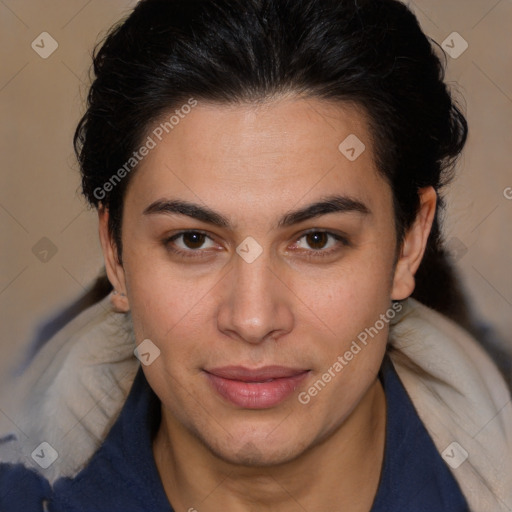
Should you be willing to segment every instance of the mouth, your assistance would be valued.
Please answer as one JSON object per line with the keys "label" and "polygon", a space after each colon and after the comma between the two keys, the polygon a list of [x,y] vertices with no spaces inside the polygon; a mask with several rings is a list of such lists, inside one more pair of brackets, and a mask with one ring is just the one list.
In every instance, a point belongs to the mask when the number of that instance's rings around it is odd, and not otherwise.
{"label": "mouth", "polygon": [[273,407],[281,403],[293,393],[310,372],[310,370],[278,366],[268,366],[255,369],[251,369],[239,366],[229,366],[204,370],[210,384],[215,392],[231,404],[241,408],[252,409],[265,409]]}

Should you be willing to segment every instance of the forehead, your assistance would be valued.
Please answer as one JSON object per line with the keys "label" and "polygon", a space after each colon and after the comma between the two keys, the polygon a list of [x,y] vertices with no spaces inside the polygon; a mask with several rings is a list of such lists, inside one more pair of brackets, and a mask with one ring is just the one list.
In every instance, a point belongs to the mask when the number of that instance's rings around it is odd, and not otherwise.
{"label": "forehead", "polygon": [[154,140],[155,146],[139,165],[128,189],[126,201],[142,207],[164,195],[183,197],[215,206],[251,208],[256,205],[273,210],[280,207],[293,205],[333,192],[347,194],[372,203],[389,200],[388,186],[376,169],[369,127],[364,113],[354,105],[311,98],[283,97],[256,104],[221,104],[198,101],[196,106],[167,124],[175,110],[168,112],[150,127],[146,135]]}

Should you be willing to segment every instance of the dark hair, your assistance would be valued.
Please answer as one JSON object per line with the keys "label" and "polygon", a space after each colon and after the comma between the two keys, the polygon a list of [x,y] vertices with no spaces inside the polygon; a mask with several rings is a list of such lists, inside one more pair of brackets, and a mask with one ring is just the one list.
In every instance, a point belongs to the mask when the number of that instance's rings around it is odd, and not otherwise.
{"label": "dark hair", "polygon": [[[117,246],[119,261],[122,261],[121,227],[124,194],[134,170],[106,193],[103,186],[129,159],[147,135],[150,127],[164,115],[193,98],[227,104],[261,101],[281,93],[295,93],[305,96],[349,102],[362,108],[368,119],[377,166],[393,190],[396,225],[399,244],[415,217],[419,206],[418,188],[429,186],[440,190],[452,177],[455,162],[467,139],[467,121],[452,99],[444,80],[444,68],[433,44],[422,31],[414,14],[399,0],[141,0],[126,20],[112,29],[94,57],[95,78],[88,95],[88,108],[76,130],[74,142],[81,168],[83,192],[91,205],[108,207],[110,215],[109,228]],[[413,297],[469,326],[463,295],[458,288],[456,276],[442,247],[439,216],[444,204],[439,196],[438,208],[424,259],[419,270]]]}

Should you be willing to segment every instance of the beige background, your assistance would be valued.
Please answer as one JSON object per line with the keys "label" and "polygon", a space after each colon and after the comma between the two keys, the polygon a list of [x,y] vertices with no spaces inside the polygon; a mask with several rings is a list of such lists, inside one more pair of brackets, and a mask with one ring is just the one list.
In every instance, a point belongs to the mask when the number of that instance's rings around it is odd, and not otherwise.
{"label": "beige background", "polygon": [[[16,363],[42,321],[81,294],[95,277],[102,264],[94,212],[88,210],[79,194],[79,177],[72,149],[72,134],[82,112],[92,48],[109,26],[130,10],[136,2],[125,0],[0,0],[0,93],[1,135],[0,229],[2,250],[0,276],[1,372]],[[440,43],[454,31],[460,33],[470,46],[458,59],[448,58],[448,78],[464,97],[471,131],[468,145],[459,167],[459,173],[449,192],[446,231],[452,247],[462,247],[457,264],[479,312],[512,347],[512,274],[510,267],[512,248],[512,200],[505,199],[504,190],[512,185],[512,86],[510,33],[512,29],[512,0],[419,0],[410,3],[427,33]],[[42,59],[30,45],[44,30],[58,42],[58,48],[48,59]],[[40,261],[32,251],[42,237],[49,238],[58,251],[46,262]]]}

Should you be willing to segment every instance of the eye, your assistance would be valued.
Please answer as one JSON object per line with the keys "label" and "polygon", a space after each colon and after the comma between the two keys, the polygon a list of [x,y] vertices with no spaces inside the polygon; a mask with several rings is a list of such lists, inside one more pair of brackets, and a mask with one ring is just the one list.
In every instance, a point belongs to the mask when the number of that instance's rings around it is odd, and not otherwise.
{"label": "eye", "polygon": [[194,257],[201,256],[201,253],[208,249],[216,248],[217,246],[207,234],[199,231],[183,231],[172,236],[164,240],[164,245],[168,250],[177,254]]}
{"label": "eye", "polygon": [[344,246],[348,246],[349,244],[348,240],[343,236],[330,232],[318,230],[314,230],[304,234],[299,238],[292,248],[295,249],[303,250],[313,257],[320,256],[330,255],[340,250]]}

